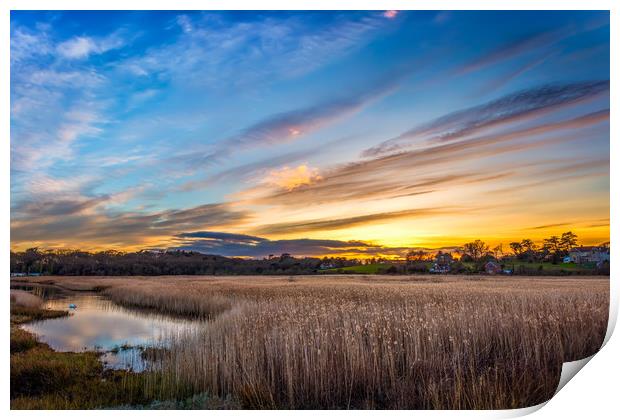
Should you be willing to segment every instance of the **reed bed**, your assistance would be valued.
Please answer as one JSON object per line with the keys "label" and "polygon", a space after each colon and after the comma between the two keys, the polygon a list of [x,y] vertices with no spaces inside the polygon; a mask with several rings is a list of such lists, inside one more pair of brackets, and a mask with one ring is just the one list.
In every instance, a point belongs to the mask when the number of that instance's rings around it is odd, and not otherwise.
{"label": "reed bed", "polygon": [[21,290],[10,290],[10,300],[12,305],[16,305],[29,308],[39,308],[43,304],[43,300],[39,297],[31,293]]}
{"label": "reed bed", "polygon": [[181,290],[168,288],[164,293],[154,292],[139,286],[124,286],[105,289],[102,293],[116,303],[129,307],[154,310],[160,313],[198,318],[210,319],[232,308],[234,303],[232,299],[221,294],[215,293],[208,290],[196,288]]}
{"label": "reed bed", "polygon": [[601,347],[607,328],[609,301],[609,278],[462,277],[302,276],[291,282],[288,277],[265,277],[125,279],[110,280],[104,293],[117,303],[206,318],[203,328],[188,335],[172,337],[169,351],[161,352],[160,370],[147,377],[143,389],[150,398],[179,400],[198,393],[235,401],[245,408],[371,408],[404,409],[504,409],[531,406],[550,399],[558,384],[562,363],[590,356]]}

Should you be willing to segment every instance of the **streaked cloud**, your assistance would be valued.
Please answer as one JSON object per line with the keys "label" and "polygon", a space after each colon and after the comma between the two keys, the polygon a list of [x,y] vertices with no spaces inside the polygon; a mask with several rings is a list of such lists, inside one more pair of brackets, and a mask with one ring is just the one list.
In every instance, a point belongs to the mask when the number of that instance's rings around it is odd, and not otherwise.
{"label": "streaked cloud", "polygon": [[[270,235],[277,234],[335,230],[374,223],[379,223],[392,220],[430,217],[438,214],[453,213],[458,210],[450,208],[426,208],[424,209],[413,209],[401,211],[372,214],[336,219],[310,220],[274,224],[262,226],[255,230],[258,234]],[[461,208],[459,212],[465,212]]]}
{"label": "streaked cloud", "polygon": [[543,225],[527,228],[524,230],[537,230],[553,228],[560,227],[570,226],[575,222],[564,222],[562,223],[557,223],[545,225]]}
{"label": "streaked cloud", "polygon": [[561,28],[561,29],[530,34],[503,45],[468,62],[458,69],[456,73],[463,74],[473,72],[485,67],[517,56],[526,52],[530,52],[558,41],[569,34],[568,28]]}
{"label": "streaked cloud", "polygon": [[230,256],[263,258],[272,255],[278,256],[284,253],[301,256],[348,255],[360,255],[403,256],[409,249],[398,247],[387,247],[362,241],[344,241],[320,239],[269,240],[265,238],[219,232],[189,232],[178,235],[179,241],[175,241],[170,249],[180,249],[197,251],[203,253]]}
{"label": "streaked cloud", "polygon": [[201,231],[195,232],[184,232],[177,235],[175,237],[186,239],[209,239],[232,242],[239,243],[254,243],[261,242],[265,240],[264,238],[242,234],[229,233],[225,232]]}
{"label": "streaked cloud", "polygon": [[108,200],[108,196],[96,197],[96,198],[76,200],[64,199],[51,201],[32,202],[28,203],[19,209],[20,213],[24,213],[32,216],[41,218],[49,216],[71,216],[93,208]]}
{"label": "streaked cloud", "polygon": [[409,64],[398,70],[384,74],[377,80],[368,81],[365,87],[352,92],[342,91],[336,92],[331,97],[310,106],[296,109],[272,115],[252,125],[241,130],[238,134],[206,147],[197,146],[191,153],[184,153],[171,159],[192,167],[203,167],[228,157],[232,151],[238,151],[242,149],[268,146],[291,142],[354,114],[370,104],[394,91],[409,73],[411,68]]}
{"label": "streaked cloud", "polygon": [[480,94],[484,95],[501,88],[524,74],[540,65],[544,64],[556,52],[546,52],[535,57],[527,61],[521,65],[513,69],[510,69],[507,73],[489,81],[485,87],[481,90]]}
{"label": "streaked cloud", "polygon": [[[509,61],[518,57],[534,53],[536,54],[549,55],[555,53],[553,47],[569,38],[581,33],[586,33],[609,23],[608,19],[603,19],[599,16],[578,22],[572,22],[566,25],[547,30],[531,32],[496,47],[468,61],[457,68],[454,72],[460,75],[475,72],[505,61]],[[526,71],[523,67],[521,71]]]}
{"label": "streaked cloud", "polygon": [[[565,143],[580,137],[577,133],[559,137],[539,137],[565,130],[574,130],[609,121],[609,110],[602,110],[593,113],[556,122],[506,132],[502,134],[476,137],[446,144],[434,145],[425,148],[349,163],[328,171],[324,171],[320,181],[290,191],[286,190],[275,191],[262,198],[258,198],[256,202],[294,205],[304,203],[342,202],[347,200],[396,197],[404,195],[423,193],[442,187],[448,187],[466,183],[482,182],[508,176],[509,173],[496,173],[489,176],[479,172],[457,172],[451,168],[464,161],[540,147],[556,143]],[[438,165],[447,165],[442,174],[430,176],[425,172]]]}
{"label": "streaked cloud", "polygon": [[392,139],[385,141],[374,147],[364,151],[363,156],[370,157],[395,152],[404,147],[410,142],[423,139],[440,140],[453,140],[501,124],[505,124],[547,113],[560,107],[586,100],[609,91],[609,80],[548,85],[516,92],[484,104],[451,113],[407,131]]}
{"label": "streaked cloud", "polygon": [[[13,217],[11,222],[12,242],[21,243],[37,238],[36,242],[55,244],[83,244],[87,246],[95,241],[99,247],[141,247],[160,239],[175,235],[187,229],[198,229],[208,227],[226,227],[246,221],[248,215],[246,211],[233,209],[227,204],[207,204],[191,208],[178,210],[168,210],[148,213],[144,212],[108,213],[84,213],[80,211],[90,206],[98,204],[96,200],[92,202],[74,202],[62,201],[27,205],[21,209],[18,217]],[[31,222],[34,218],[38,219],[36,225]]]}

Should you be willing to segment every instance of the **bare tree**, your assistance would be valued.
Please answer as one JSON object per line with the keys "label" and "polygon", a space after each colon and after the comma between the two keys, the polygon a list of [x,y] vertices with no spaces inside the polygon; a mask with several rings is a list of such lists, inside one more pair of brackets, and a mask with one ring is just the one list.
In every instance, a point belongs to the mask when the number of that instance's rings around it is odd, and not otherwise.
{"label": "bare tree", "polygon": [[550,238],[544,239],[543,243],[543,247],[548,250],[548,252],[556,254],[560,249],[560,238],[557,236],[551,236]]}
{"label": "bare tree", "polygon": [[518,257],[523,253],[523,248],[521,244],[521,242],[511,242],[509,245],[515,256]]}
{"label": "bare tree", "polygon": [[561,237],[560,241],[560,245],[563,250],[568,251],[572,248],[576,246],[578,244],[577,240],[578,236],[570,231],[562,234]]}
{"label": "bare tree", "polygon": [[489,246],[484,242],[478,239],[472,242],[464,244],[463,247],[464,252],[470,256],[475,260],[479,260],[481,258],[489,252]]}
{"label": "bare tree", "polygon": [[493,253],[496,259],[500,259],[504,254],[503,250],[503,246],[500,242],[500,244],[493,248]]}

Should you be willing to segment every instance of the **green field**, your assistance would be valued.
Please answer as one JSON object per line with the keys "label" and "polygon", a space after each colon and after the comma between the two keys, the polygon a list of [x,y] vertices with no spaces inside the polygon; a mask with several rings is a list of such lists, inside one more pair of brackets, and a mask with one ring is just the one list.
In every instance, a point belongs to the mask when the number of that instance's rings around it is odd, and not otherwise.
{"label": "green field", "polygon": [[[548,262],[533,262],[516,261],[503,263],[504,268],[516,271],[521,267],[530,270],[537,270],[542,266],[542,272],[559,271],[575,272],[582,271],[592,271],[595,267],[588,265],[582,265],[574,263],[563,263],[555,264]],[[328,273],[333,274],[337,273],[352,274],[378,274],[388,269],[392,266],[397,264],[389,263],[380,263],[354,266],[321,270],[322,273]],[[464,266],[473,271],[475,264],[472,262],[464,262]],[[427,268],[432,267],[432,262],[427,262]]]}
{"label": "green field", "polygon": [[514,269],[517,270],[519,266],[531,269],[537,269],[541,266],[543,267],[543,271],[557,271],[561,270],[570,271],[574,271],[593,270],[595,267],[588,265],[582,265],[574,263],[565,263],[553,264],[549,262],[542,262],[544,263],[536,262],[531,263],[518,261],[520,262],[506,263],[505,266],[508,269],[512,269],[514,264]]}
{"label": "green field", "polygon": [[361,274],[377,274],[381,270],[386,270],[394,264],[390,263],[377,263],[375,264],[360,265],[340,268],[335,268],[331,269],[321,270],[321,272],[328,273],[336,273]]}

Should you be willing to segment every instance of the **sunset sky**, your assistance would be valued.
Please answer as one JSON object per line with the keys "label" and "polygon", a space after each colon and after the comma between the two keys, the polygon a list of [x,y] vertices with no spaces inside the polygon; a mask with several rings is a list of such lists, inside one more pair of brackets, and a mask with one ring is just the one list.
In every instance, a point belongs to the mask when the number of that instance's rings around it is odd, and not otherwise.
{"label": "sunset sky", "polygon": [[135,250],[150,248],[179,248],[230,256],[258,257],[286,252],[296,255],[397,256],[412,247],[452,247],[479,238],[493,245],[525,238],[537,240],[572,229],[584,245],[609,241],[609,12],[460,12],[372,11],[362,12],[11,12],[11,244],[13,251],[30,247]]}

